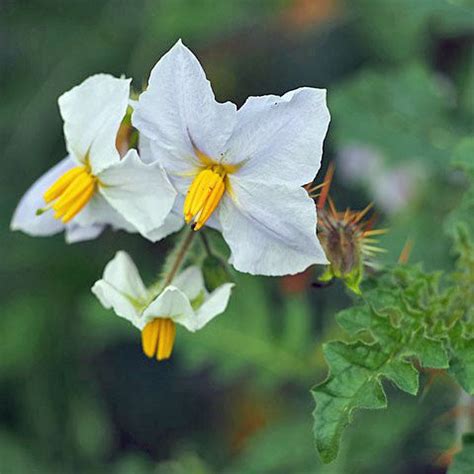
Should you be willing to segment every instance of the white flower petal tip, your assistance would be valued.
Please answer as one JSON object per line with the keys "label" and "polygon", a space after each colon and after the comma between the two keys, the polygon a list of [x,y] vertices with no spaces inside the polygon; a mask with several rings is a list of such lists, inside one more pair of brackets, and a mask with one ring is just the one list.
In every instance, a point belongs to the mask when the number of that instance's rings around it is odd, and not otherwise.
{"label": "white flower petal tip", "polygon": [[63,174],[75,166],[74,160],[69,157],[67,157],[54,166],[37,180],[27,191],[21,199],[15,211],[9,228],[13,231],[18,230],[32,236],[51,236],[64,230],[65,226],[61,221],[54,219],[52,212],[45,212],[40,215],[36,214],[38,210],[44,208],[45,204],[43,197],[44,192]]}
{"label": "white flower petal tip", "polygon": [[62,95],[58,100],[61,115],[64,121],[64,133],[68,152],[79,162],[89,164],[94,174],[96,174],[109,164],[119,161],[119,155],[115,146],[116,136],[128,105],[131,79],[119,79],[107,74],[98,74],[88,78],[83,82]]}
{"label": "white flower petal tip", "polygon": [[126,319],[139,328],[140,326],[139,318],[148,298],[148,293],[146,288],[133,261],[127,253],[123,251],[118,251],[113,259],[106,265],[102,279],[98,280],[92,287],[92,291],[106,309],[113,309],[117,315]]}
{"label": "white flower petal tip", "polygon": [[[151,148],[154,158],[161,163],[175,184],[174,178],[182,176],[180,171],[189,170],[190,165],[198,165],[199,161],[195,155],[194,147],[211,156],[218,156],[231,134],[236,120],[236,106],[230,102],[220,103],[216,101],[210,84],[198,60],[188,48],[179,41],[158,61],[151,72],[147,90],[141,94],[132,116],[132,123],[139,130],[140,134],[153,142]],[[178,178],[177,183],[182,181]]]}
{"label": "white flower petal tip", "polygon": [[327,264],[327,260],[316,236],[316,212],[314,204],[301,187],[314,179],[320,167],[324,141],[331,117],[326,103],[326,90],[303,87],[279,96],[250,97],[238,111],[233,104],[216,102],[210,85],[198,60],[188,48],[179,41],[157,63],[151,73],[148,88],[140,97],[131,121],[145,139],[142,145],[148,161],[158,161],[164,168],[184,202],[183,212],[186,222],[193,223],[195,231],[208,224],[220,229],[231,251],[231,261],[236,269],[247,273],[276,276],[301,272],[312,264]]}
{"label": "white flower petal tip", "polygon": [[229,302],[232,290],[236,286],[232,283],[225,283],[212,292],[199,308],[197,310],[197,317],[188,322],[190,327],[193,332],[201,329],[217,316],[225,312]]}
{"label": "white flower petal tip", "polygon": [[85,226],[82,226],[76,223],[72,223],[66,226],[65,237],[66,243],[70,244],[92,240],[96,239],[105,229],[104,225],[97,224]]}

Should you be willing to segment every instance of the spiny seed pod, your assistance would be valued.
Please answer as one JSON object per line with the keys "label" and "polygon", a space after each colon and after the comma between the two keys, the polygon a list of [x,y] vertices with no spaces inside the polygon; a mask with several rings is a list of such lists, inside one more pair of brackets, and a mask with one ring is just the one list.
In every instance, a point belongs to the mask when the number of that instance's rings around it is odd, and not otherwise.
{"label": "spiny seed pod", "polygon": [[[330,166],[322,185],[309,190],[310,195],[315,198],[318,210],[318,237],[325,251],[330,264],[319,280],[323,282],[328,282],[335,278],[343,280],[347,287],[356,294],[360,294],[360,283],[362,279],[365,266],[374,266],[372,259],[376,253],[384,252],[384,250],[374,245],[378,242],[372,237],[386,233],[386,229],[373,229],[374,218],[365,219],[373,204],[370,204],[361,211],[355,211],[348,209],[342,212],[337,211],[333,202],[328,195],[335,167]],[[314,192],[320,188],[320,195],[315,196]]]}

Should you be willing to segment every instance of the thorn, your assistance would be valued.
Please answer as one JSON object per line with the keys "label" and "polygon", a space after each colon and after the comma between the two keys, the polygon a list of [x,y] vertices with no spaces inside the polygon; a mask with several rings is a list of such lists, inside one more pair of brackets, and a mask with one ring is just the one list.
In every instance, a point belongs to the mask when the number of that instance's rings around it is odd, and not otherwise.
{"label": "thorn", "polygon": [[405,243],[403,248],[400,254],[398,261],[399,264],[404,264],[408,263],[408,261],[414,245],[414,240],[410,238],[408,238]]}
{"label": "thorn", "polygon": [[326,201],[328,197],[330,188],[334,174],[335,166],[332,161],[329,165],[325,175],[322,190],[318,199],[317,204],[317,209],[322,209],[325,205]]}
{"label": "thorn", "polygon": [[371,236],[382,235],[387,233],[389,229],[385,228],[383,229],[378,229],[368,230],[363,232],[363,236]]}
{"label": "thorn", "polygon": [[337,219],[338,215],[338,212],[336,208],[332,199],[328,196],[328,199],[327,197],[329,204],[330,210],[334,217]]}
{"label": "thorn", "polygon": [[353,222],[355,224],[359,222],[369,211],[373,206],[373,202],[371,203],[370,203],[361,211],[357,214]]}

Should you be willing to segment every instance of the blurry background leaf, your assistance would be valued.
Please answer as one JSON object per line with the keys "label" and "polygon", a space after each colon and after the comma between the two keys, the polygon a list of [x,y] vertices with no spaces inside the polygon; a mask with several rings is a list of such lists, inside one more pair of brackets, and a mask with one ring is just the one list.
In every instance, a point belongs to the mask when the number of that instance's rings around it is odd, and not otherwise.
{"label": "blurry background leaf", "polygon": [[463,441],[462,450],[455,457],[453,462],[448,471],[448,474],[466,474],[470,472],[474,463],[474,433],[470,433],[463,436]]}

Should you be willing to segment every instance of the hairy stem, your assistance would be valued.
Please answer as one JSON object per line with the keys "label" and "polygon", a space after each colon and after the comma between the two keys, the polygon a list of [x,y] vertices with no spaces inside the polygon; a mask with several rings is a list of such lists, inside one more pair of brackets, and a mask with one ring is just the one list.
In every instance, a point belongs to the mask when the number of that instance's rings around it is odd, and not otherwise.
{"label": "hairy stem", "polygon": [[180,269],[191,246],[195,232],[193,231],[192,227],[186,227],[182,233],[179,240],[173,250],[167,256],[159,277],[155,282],[148,287],[149,299],[149,303],[163,291],[165,287],[172,283],[173,280]]}
{"label": "hairy stem", "polygon": [[188,250],[193,240],[195,233],[190,226],[186,231],[187,233],[181,243],[177,250],[175,258],[170,269],[165,278],[163,282],[163,288],[169,285],[175,277],[181,266]]}

